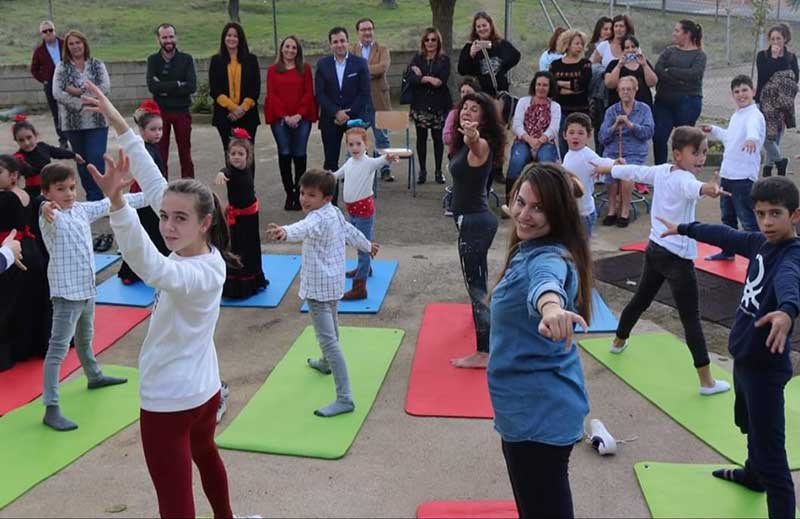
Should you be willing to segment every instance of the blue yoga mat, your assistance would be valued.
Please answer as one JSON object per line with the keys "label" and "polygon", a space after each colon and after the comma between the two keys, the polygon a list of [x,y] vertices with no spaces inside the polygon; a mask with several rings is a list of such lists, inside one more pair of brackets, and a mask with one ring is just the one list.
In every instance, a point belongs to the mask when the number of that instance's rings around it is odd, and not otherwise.
{"label": "blue yoga mat", "polygon": [[262,255],[262,266],[264,274],[270,283],[265,290],[246,299],[233,299],[223,298],[221,305],[225,307],[277,307],[287,292],[301,268],[301,256],[287,255]]}
{"label": "blue yoga mat", "polygon": [[125,306],[146,307],[151,305],[154,301],[154,289],[139,281],[130,285],[124,285],[118,276],[112,276],[97,287],[96,303],[101,304]]}
{"label": "blue yoga mat", "polygon": [[94,254],[94,270],[96,274],[99,273],[116,262],[121,259],[121,256],[117,254]]}
{"label": "blue yoga mat", "polygon": [[[615,332],[618,325],[618,321],[597,290],[593,288],[592,295],[592,317],[588,333],[604,333]],[[577,326],[576,331],[583,332],[582,326]]]}
{"label": "blue yoga mat", "polygon": [[[378,312],[386,296],[393,277],[397,269],[399,264],[397,260],[373,260],[371,263],[373,271],[373,275],[367,278],[367,287],[368,297],[362,300],[340,301],[338,305],[338,313],[359,313],[374,314]],[[347,260],[346,267],[347,270],[351,270],[357,267],[357,260]],[[352,289],[352,279],[346,279],[345,286],[345,291]],[[308,307],[305,301],[301,307],[301,312],[308,312]]]}

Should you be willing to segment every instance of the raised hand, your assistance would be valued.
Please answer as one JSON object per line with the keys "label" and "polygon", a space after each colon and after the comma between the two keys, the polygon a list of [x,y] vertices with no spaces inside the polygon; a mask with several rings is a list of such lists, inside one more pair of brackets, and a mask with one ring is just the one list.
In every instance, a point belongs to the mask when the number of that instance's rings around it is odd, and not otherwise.
{"label": "raised hand", "polygon": [[286,239],[286,232],[282,227],[277,224],[273,223],[269,223],[267,227],[267,233],[272,240],[278,241],[282,241]]}
{"label": "raised hand", "polygon": [[88,80],[83,84],[89,94],[80,97],[85,109],[90,112],[100,113],[104,115],[108,121],[110,125],[114,128],[118,135],[125,133],[130,128],[124,118],[102,91],[94,84]]}
{"label": "raised hand", "polygon": [[457,129],[464,137],[465,142],[473,142],[479,139],[480,135],[478,129],[478,122],[467,121],[463,121],[460,128]]}
{"label": "raised hand", "polygon": [[118,157],[116,161],[108,154],[104,154],[105,168],[105,174],[101,174],[94,165],[90,164],[87,168],[98,186],[111,201],[112,210],[117,210],[121,208],[126,204],[123,195],[123,189],[130,185],[134,180],[130,173],[130,164],[129,159],[121,148],[118,152]]}
{"label": "raised hand", "polygon": [[701,195],[710,196],[708,197],[717,198],[721,196],[731,196],[731,194],[723,189],[720,185],[720,175],[718,169],[714,174],[709,182],[704,183],[701,189]]}
{"label": "raised hand", "polygon": [[220,171],[215,178],[215,182],[214,180],[215,185],[222,185],[226,184],[229,180],[229,178],[221,171]]}
{"label": "raised hand", "polygon": [[537,330],[542,336],[547,337],[555,341],[565,341],[565,350],[569,350],[572,346],[572,340],[574,324],[580,324],[584,330],[589,328],[583,317],[575,313],[562,308],[554,304],[546,304],[542,310],[543,314]]}
{"label": "raised hand", "polygon": [[80,154],[76,153],[75,156],[74,160],[79,164],[85,164],[86,162],[85,160]]}
{"label": "raised hand", "polygon": [[16,229],[12,229],[0,246],[5,247],[11,250],[14,260],[15,265],[23,271],[27,271],[27,267],[21,261],[23,257],[22,255],[20,242],[16,238]]}
{"label": "raised hand", "polygon": [[783,354],[787,337],[792,325],[792,321],[789,315],[781,310],[776,310],[765,315],[755,323],[755,327],[762,327],[768,325],[772,326],[766,341],[766,347],[774,354]]}
{"label": "raised hand", "polygon": [[667,228],[661,235],[662,238],[670,236],[679,235],[678,229],[678,225],[668,221],[665,219],[657,216],[656,218]]}
{"label": "raised hand", "polygon": [[56,210],[61,210],[60,206],[56,202],[48,201],[43,203],[40,209],[41,212],[47,222],[52,224],[56,218]]}

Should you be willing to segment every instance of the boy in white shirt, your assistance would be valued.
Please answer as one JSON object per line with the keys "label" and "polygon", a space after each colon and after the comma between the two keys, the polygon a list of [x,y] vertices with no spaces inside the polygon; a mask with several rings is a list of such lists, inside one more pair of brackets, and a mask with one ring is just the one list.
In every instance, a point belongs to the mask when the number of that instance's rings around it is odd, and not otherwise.
{"label": "boy in white shirt", "polygon": [[[397,162],[399,158],[393,155],[383,155],[373,158],[366,155],[368,136],[366,130],[360,127],[355,127],[345,131],[345,136],[348,152],[350,156],[340,169],[333,173],[335,178],[344,178],[343,197],[351,224],[364,234],[367,239],[371,241],[375,215],[375,208],[373,188],[376,171],[386,166],[391,162]],[[366,281],[371,272],[370,257],[369,253],[359,251],[357,268],[346,273],[346,277],[353,278],[353,288],[342,295],[342,300],[358,300],[367,298]]]}
{"label": "boy in white shirt", "polygon": [[299,296],[307,301],[311,318],[323,355],[321,359],[307,359],[308,365],[324,374],[333,374],[336,391],[336,401],[314,412],[317,416],[328,417],[351,412],[355,409],[345,360],[340,348],[337,317],[337,305],[344,292],[345,268],[345,250],[347,243],[374,257],[379,249],[377,244],[366,239],[358,229],[346,221],[340,210],[331,204],[337,180],[331,172],[312,169],[305,172],[301,178],[299,187],[301,208],[307,215],[302,221],[283,227],[271,222],[267,227],[270,238],[280,241],[297,242],[302,241],[302,263]]}
{"label": "boy in white shirt", "polygon": [[655,166],[623,165],[598,165],[597,173],[610,173],[616,179],[645,183],[654,187],[651,214],[651,228],[642,275],[635,294],[622,312],[610,352],[618,355],[625,350],[630,332],[643,312],[649,307],[664,281],[668,283],[683,325],[687,342],[699,377],[701,395],[711,395],[729,390],[730,386],[727,382],[713,379],[699,314],[697,281],[693,261],[698,253],[696,241],[685,236],[662,236],[667,229],[662,221],[688,223],[695,221],[696,202],[703,196],[717,197],[729,194],[720,187],[718,172],[710,182],[703,183],[695,178],[705,163],[708,148],[705,136],[700,129],[687,126],[676,127],[672,134],[672,148],[674,163]]}
{"label": "boy in white shirt", "polygon": [[[730,120],[727,130],[713,125],[702,125],[701,129],[713,138],[722,142],[725,147],[720,172],[722,188],[732,196],[720,198],[721,221],[736,230],[740,221],[743,231],[758,232],[758,227],[750,194],[753,184],[758,178],[761,159],[761,150],[765,141],[766,127],[764,116],[754,101],[754,91],[751,77],[744,75],[737,75],[731,82],[731,94],[738,108]],[[724,250],[705,259],[709,260],[733,260],[735,255],[731,250]]]}

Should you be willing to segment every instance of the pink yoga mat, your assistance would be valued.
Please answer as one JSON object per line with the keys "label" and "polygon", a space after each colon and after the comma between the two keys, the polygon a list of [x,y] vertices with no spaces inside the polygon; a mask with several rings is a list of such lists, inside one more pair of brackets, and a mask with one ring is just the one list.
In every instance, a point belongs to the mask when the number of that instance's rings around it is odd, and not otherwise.
{"label": "pink yoga mat", "polygon": [[405,409],[408,414],[420,416],[475,418],[493,418],[493,412],[489,397],[485,369],[465,369],[452,367],[449,359],[465,356],[476,351],[476,339],[470,304],[454,304],[438,303],[427,305],[424,311],[409,381]]}
{"label": "pink yoga mat", "polygon": [[[3,415],[35,399],[42,393],[42,382],[43,359],[36,358],[17,363],[13,368],[0,373],[0,415]],[[134,308],[130,307],[97,305],[95,312],[95,334],[93,344],[93,349],[96,355],[107,349],[150,315],[150,310],[143,308]],[[74,348],[71,348],[61,367],[60,380],[65,378],[81,366]]]}
{"label": "pink yoga mat", "polygon": [[518,519],[518,514],[514,501],[431,501],[420,504],[417,509],[416,517],[420,519],[444,519],[448,518],[457,519],[465,518],[490,519]]}
{"label": "pink yoga mat", "polygon": [[[695,267],[699,270],[727,279],[743,284],[745,280],[748,264],[748,259],[744,257],[736,255],[734,261],[708,261],[703,258],[720,252],[720,248],[703,243],[698,242],[698,256],[694,261]],[[624,245],[619,248],[623,251],[633,251],[644,252],[648,244],[648,240]]]}

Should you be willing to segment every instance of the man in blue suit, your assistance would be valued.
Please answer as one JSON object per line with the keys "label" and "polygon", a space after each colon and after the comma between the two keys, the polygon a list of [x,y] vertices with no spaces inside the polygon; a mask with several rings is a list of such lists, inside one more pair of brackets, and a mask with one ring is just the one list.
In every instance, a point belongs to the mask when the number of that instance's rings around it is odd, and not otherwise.
{"label": "man in blue suit", "polygon": [[348,52],[348,33],[344,27],[334,27],[329,32],[329,44],[333,54],[320,59],[316,64],[315,85],[316,99],[320,109],[319,125],[324,149],[324,170],[337,171],[342,137],[347,128],[348,119],[368,118],[368,108],[371,104],[370,74],[367,61]]}

